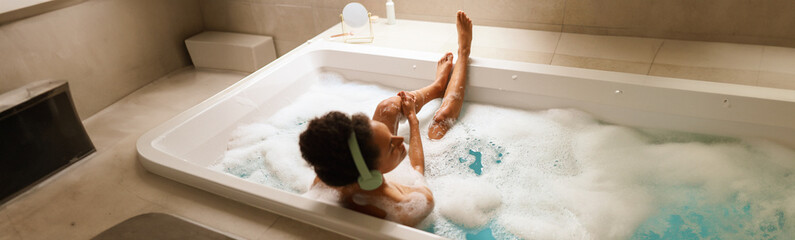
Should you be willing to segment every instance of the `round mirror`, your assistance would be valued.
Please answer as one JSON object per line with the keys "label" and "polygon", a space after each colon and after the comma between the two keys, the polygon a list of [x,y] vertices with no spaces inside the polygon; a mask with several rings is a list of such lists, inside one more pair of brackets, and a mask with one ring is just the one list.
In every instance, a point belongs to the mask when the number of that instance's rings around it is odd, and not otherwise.
{"label": "round mirror", "polygon": [[347,4],[344,8],[342,12],[344,22],[350,26],[356,28],[364,26],[368,21],[368,14],[366,8],[362,4],[355,2]]}

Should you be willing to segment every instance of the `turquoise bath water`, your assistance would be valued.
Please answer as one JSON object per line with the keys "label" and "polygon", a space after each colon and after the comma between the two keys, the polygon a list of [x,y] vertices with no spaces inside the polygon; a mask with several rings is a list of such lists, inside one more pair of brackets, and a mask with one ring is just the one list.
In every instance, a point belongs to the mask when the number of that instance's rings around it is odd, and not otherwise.
{"label": "turquoise bath water", "polygon": [[[632,235],[631,239],[644,240],[711,239],[743,239],[747,238],[760,239],[787,239],[782,231],[788,223],[783,211],[776,209],[774,214],[766,217],[760,222],[753,222],[754,217],[751,212],[762,206],[754,206],[750,203],[738,200],[736,196],[728,199],[724,202],[706,204],[707,200],[704,192],[696,188],[667,189],[671,194],[685,196],[681,201],[666,204],[654,215],[645,220]],[[482,165],[483,157],[482,153],[469,148],[468,154],[474,157],[474,161],[459,157],[459,163],[467,164],[475,176],[480,176],[484,170]],[[469,240],[478,239],[496,239],[490,228],[499,224],[492,222],[487,227],[479,229],[468,229],[458,226],[466,231],[465,239]],[[489,147],[497,154],[491,158],[496,163],[500,163],[503,155],[501,146],[483,144],[476,138],[464,145],[468,147],[483,148]],[[719,142],[736,141],[736,139],[698,135],[691,135],[691,141],[706,142],[714,143]],[[680,136],[655,136],[659,138],[677,137],[676,142],[687,142],[687,139],[680,139],[687,133]],[[500,239],[509,239],[516,238],[516,236],[500,236]],[[424,230],[433,232],[433,227]],[[669,143],[675,140],[669,138]]]}
{"label": "turquoise bath water", "polygon": [[481,158],[482,156],[480,152],[472,151],[474,150],[469,150],[469,154],[475,157],[475,159],[473,163],[468,166],[471,169],[478,175],[481,175],[482,173],[483,166],[481,162],[482,161]]}
{"label": "turquoise bath water", "polygon": [[[508,239],[518,239],[516,236],[506,235],[504,229],[499,229],[500,227],[491,221],[487,226],[479,228],[474,229],[470,229],[462,226],[456,226],[460,229],[462,229],[466,232],[464,239],[469,240],[485,240]],[[432,226],[423,230],[434,233],[434,227]],[[493,227],[498,229],[502,231],[496,231],[491,228]],[[495,238],[495,231],[497,236],[500,236]]]}
{"label": "turquoise bath water", "polygon": [[681,201],[664,205],[657,213],[643,222],[631,239],[655,240],[680,239],[791,239],[792,236],[784,231],[793,224],[785,216],[783,206],[770,209],[759,204],[739,200],[735,197],[721,202],[712,203],[706,199],[705,194],[698,189],[680,189],[688,198]]}
{"label": "turquoise bath water", "polygon": [[[784,229],[792,229],[792,221],[785,216],[784,206],[779,206],[769,209],[764,206],[746,201],[740,200],[736,194],[720,201],[710,200],[708,194],[703,189],[686,186],[665,189],[657,189],[679,198],[674,201],[662,205],[660,209],[640,224],[630,238],[639,240],[720,239],[763,239],[767,240],[784,239],[791,239],[792,235]],[[684,133],[678,134],[666,133],[661,135],[651,135],[652,140],[655,144],[696,142],[713,144],[730,142],[738,144],[738,139]],[[478,229],[456,226],[465,232],[465,239],[520,239],[513,235],[499,235],[495,237],[492,231],[492,227],[503,227],[492,219],[488,226]],[[484,144],[478,139],[474,138],[462,146],[484,149],[488,147],[493,156],[486,156],[485,159],[491,159],[496,163],[500,163],[505,149],[492,143]],[[459,162],[468,166],[471,170],[471,175],[480,176],[485,170],[481,163],[484,157],[482,153],[470,148],[467,153],[475,159],[459,158]],[[433,226],[424,230],[434,232]],[[553,166],[557,166],[558,160],[555,160]]]}

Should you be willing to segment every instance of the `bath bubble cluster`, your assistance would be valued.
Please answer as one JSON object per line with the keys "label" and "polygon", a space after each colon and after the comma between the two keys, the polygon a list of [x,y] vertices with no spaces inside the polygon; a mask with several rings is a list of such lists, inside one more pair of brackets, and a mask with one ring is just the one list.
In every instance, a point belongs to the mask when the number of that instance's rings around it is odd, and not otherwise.
{"label": "bath bubble cluster", "polygon": [[[794,239],[795,232],[795,150],[762,140],[729,138],[660,130],[638,129],[601,123],[585,112],[571,109],[553,109],[538,111],[527,111],[473,103],[465,103],[460,117],[444,138],[435,141],[427,138],[427,129],[441,100],[433,100],[418,113],[425,151],[427,184],[434,194],[436,206],[430,215],[416,227],[453,239]],[[337,74],[323,74],[319,83],[288,106],[266,119],[237,129],[222,160],[211,168],[255,182],[314,198],[333,200],[337,195],[332,191],[307,193],[315,174],[300,156],[297,141],[308,120],[332,110],[353,113],[361,112],[370,115],[379,101],[395,94],[398,90],[346,81]],[[387,179],[405,184],[424,184],[412,171],[406,159],[395,171],[386,174]],[[408,138],[408,126],[402,123],[397,134]]]}

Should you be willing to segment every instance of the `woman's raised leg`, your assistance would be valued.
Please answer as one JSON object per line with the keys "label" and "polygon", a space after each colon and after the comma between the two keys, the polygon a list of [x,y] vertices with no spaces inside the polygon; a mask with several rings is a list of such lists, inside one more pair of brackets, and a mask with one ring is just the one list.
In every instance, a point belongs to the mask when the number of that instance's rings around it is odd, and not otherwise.
{"label": "woman's raised leg", "polygon": [[463,102],[467,75],[467,68],[471,49],[472,33],[472,22],[463,11],[458,11],[457,15],[458,49],[458,58],[455,64],[451,77],[444,94],[443,101],[440,107],[437,111],[429,128],[429,138],[434,139],[441,139],[452,126],[455,121],[459,116]]}

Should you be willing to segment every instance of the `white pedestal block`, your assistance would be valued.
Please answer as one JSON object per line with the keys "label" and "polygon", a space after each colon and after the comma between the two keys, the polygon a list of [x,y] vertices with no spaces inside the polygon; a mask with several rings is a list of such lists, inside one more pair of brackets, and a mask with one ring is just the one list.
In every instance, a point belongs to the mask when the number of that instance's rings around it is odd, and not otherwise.
{"label": "white pedestal block", "polygon": [[233,70],[247,72],[253,72],[270,62],[276,59],[276,54],[273,39],[268,36],[235,33],[207,31],[184,40],[192,60],[195,67],[200,68],[207,68]]}

